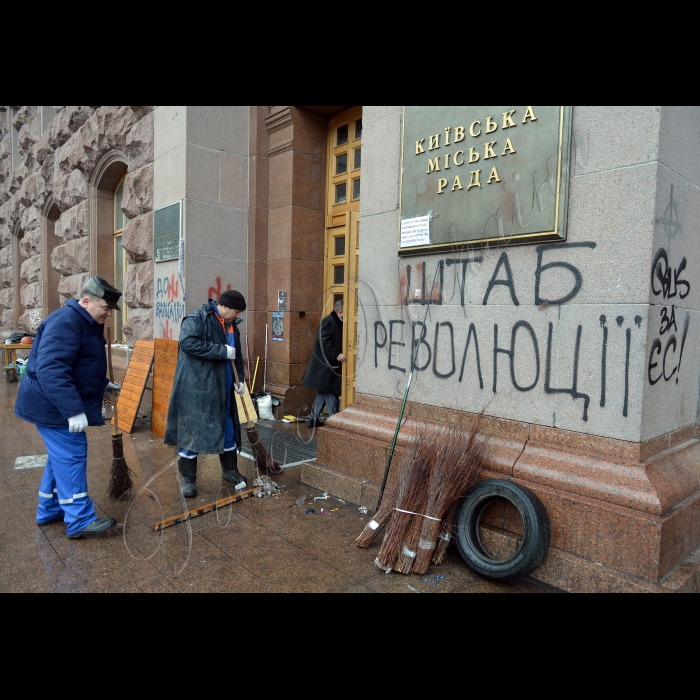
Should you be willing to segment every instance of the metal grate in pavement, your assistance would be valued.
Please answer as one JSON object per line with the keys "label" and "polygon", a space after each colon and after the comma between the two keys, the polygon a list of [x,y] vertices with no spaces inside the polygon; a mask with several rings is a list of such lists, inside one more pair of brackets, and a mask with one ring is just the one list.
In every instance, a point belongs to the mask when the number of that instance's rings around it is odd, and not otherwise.
{"label": "metal grate in pavement", "polygon": [[[315,461],[317,456],[317,445],[315,440],[305,440],[295,434],[279,430],[266,426],[256,425],[256,430],[262,444],[275,461],[283,468],[295,466],[304,462]],[[253,460],[252,450],[245,427],[245,423],[241,422],[241,429],[242,442],[241,449],[241,455]]]}

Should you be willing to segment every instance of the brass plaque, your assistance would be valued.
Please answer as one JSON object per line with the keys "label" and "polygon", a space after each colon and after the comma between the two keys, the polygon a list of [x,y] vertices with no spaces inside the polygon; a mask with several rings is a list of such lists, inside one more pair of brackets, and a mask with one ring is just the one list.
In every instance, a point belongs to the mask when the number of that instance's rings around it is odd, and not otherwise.
{"label": "brass plaque", "polygon": [[399,255],[470,248],[565,240],[568,197],[571,107],[553,106],[480,107],[462,106],[406,106],[404,110],[400,204]]}

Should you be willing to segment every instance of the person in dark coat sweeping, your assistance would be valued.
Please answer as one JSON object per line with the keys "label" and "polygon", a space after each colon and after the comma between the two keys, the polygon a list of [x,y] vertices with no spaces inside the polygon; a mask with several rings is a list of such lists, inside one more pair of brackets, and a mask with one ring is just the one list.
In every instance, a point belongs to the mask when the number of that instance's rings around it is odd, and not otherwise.
{"label": "person in dark coat sweeping", "polygon": [[119,307],[117,303],[122,293],[100,277],[89,278],[78,299],[68,299],[66,305],[51,313],[39,327],[27,362],[27,373],[19,387],[15,407],[15,416],[35,424],[46,446],[48,457],[39,490],[39,502],[36,517],[38,526],[64,520],[67,536],[71,539],[100,534],[117,523],[113,518],[97,519],[94,505],[88,494],[87,479],[87,427],[104,425],[102,414],[103,395],[106,388],[119,389],[119,385],[108,380],[104,332],[104,323]]}
{"label": "person in dark coat sweeping", "polygon": [[339,403],[342,387],[342,365],[348,358],[342,353],[343,321],[343,301],[339,300],[335,303],[333,311],[322,320],[315,341],[312,354],[306,369],[302,382],[307,387],[315,389],[317,393],[307,420],[307,426],[312,427],[323,425],[319,419],[325,404],[329,417],[339,412]]}
{"label": "person in dark coat sweeping", "polygon": [[[241,396],[245,394],[244,368],[238,324],[242,322],[240,315],[247,307],[243,295],[234,289],[222,293],[217,301],[210,299],[200,308],[184,317],[181,326],[178,359],[170,401],[164,443],[178,446],[178,467],[181,478],[183,497],[190,498],[196,496],[197,457],[201,453],[219,455],[224,480],[234,483],[237,490],[247,487],[246,479],[237,471],[237,456],[241,443],[241,431],[234,391]],[[235,384],[231,360],[235,362],[240,384]]]}

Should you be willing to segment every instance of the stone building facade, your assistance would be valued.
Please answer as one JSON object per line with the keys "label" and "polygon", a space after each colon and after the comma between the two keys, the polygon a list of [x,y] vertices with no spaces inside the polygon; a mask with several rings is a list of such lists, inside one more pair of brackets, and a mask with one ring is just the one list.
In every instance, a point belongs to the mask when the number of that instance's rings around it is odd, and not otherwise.
{"label": "stone building facade", "polygon": [[[275,106],[0,107],[0,327],[32,330],[95,273],[115,282],[115,206],[127,220],[122,231],[125,339],[177,338],[182,316],[230,286],[245,293],[248,303],[244,327],[252,359],[266,357],[266,389],[281,397],[284,414],[302,411],[314,397],[301,383],[318,325],[333,298],[329,251],[342,226],[356,227],[357,270],[353,289],[345,268],[346,305],[354,304],[356,365],[352,397],[318,434],[318,461],[303,466],[303,482],[371,509],[376,502],[411,362],[418,362],[406,422],[396,443],[400,452],[425,422],[450,423],[485,410],[496,451],[486,475],[525,484],[541,498],[553,523],[549,557],[533,576],[568,590],[669,590],[663,585],[697,589],[700,581],[700,448],[698,440],[700,333],[700,109],[693,107],[572,107],[567,178],[568,216],[565,241],[398,255],[397,236],[401,219],[403,107],[363,107],[361,122],[341,120],[355,108]],[[178,259],[154,260],[154,216],[172,203],[180,203],[182,249]],[[340,164],[357,175],[356,210],[333,210],[333,196],[338,201]],[[272,314],[283,319],[283,342],[271,341]],[[356,147],[355,171],[337,148],[346,142]],[[360,123],[362,140],[362,200],[359,196]],[[501,533],[508,540],[510,523],[504,515]],[[441,280],[427,287],[420,279]]]}
{"label": "stone building facade", "polygon": [[147,285],[134,285],[142,276],[142,264],[152,258],[151,246],[143,241],[153,203],[153,107],[46,107],[4,107],[0,118],[0,245],[2,326],[8,329],[35,330],[43,318],[81,290],[84,281],[95,273],[113,280],[113,197],[116,184],[128,170],[124,184],[123,211],[132,222],[124,236],[124,248],[129,259],[126,301],[130,308],[130,324],[125,330],[128,338],[152,337],[152,273]]}

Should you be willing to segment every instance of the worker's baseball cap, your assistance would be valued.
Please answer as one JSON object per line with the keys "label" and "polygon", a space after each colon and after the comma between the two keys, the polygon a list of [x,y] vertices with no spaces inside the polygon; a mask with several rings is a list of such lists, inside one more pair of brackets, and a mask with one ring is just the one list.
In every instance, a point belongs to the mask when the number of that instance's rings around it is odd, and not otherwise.
{"label": "worker's baseball cap", "polygon": [[118,302],[123,293],[109,284],[106,280],[97,276],[92,276],[85,285],[84,290],[90,294],[104,300],[109,307],[116,310],[120,310]]}

